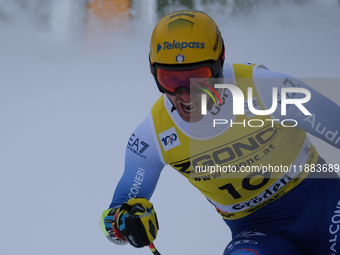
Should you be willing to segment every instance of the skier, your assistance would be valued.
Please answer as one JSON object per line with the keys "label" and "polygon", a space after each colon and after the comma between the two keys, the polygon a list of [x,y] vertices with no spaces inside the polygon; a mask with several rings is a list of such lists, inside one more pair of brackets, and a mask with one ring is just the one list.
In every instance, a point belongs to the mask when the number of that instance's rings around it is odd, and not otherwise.
{"label": "skier", "polygon": [[[154,105],[150,113],[131,135],[127,144],[124,173],[116,188],[111,204],[101,217],[101,227],[107,238],[113,242],[123,244],[128,242],[135,247],[151,245],[157,236],[158,226],[156,214],[152,204],[148,201],[153,193],[161,171],[166,164],[171,166],[189,180],[217,210],[232,231],[232,239],[224,251],[224,255],[243,255],[247,254],[270,255],[305,255],[337,254],[340,249],[340,180],[337,175],[339,164],[327,164],[310,141],[306,133],[312,134],[340,150],[340,107],[298,79],[269,70],[265,66],[250,63],[240,64],[224,63],[225,49],[219,28],[207,14],[198,11],[186,10],[169,14],[160,20],[153,31],[150,47],[150,67],[158,88],[163,94]],[[242,102],[243,114],[234,114],[238,102]],[[214,84],[229,84],[228,89]]]}

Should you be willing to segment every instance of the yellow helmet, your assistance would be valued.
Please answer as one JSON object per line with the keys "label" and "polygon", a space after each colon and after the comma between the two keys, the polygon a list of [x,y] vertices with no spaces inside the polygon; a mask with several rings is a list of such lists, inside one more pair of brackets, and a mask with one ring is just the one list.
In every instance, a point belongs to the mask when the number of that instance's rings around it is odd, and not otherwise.
{"label": "yellow helmet", "polygon": [[220,30],[212,18],[204,12],[193,10],[184,10],[169,14],[161,19],[156,26],[151,37],[150,52],[149,56],[151,72],[154,76],[159,87],[157,77],[157,68],[163,68],[177,70],[187,70],[203,66],[207,66],[211,67],[213,78],[217,76],[223,65],[224,59],[224,45]]}

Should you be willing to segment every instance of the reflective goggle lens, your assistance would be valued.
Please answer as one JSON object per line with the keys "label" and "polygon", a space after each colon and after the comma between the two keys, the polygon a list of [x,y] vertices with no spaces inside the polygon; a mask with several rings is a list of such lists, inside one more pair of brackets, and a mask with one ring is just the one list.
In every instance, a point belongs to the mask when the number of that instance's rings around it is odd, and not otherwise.
{"label": "reflective goggle lens", "polygon": [[210,68],[211,67],[206,66],[190,70],[171,70],[157,69],[157,78],[161,86],[168,92],[172,93],[176,93],[177,90],[181,88],[185,88],[189,90],[194,88],[201,87],[200,83],[195,83],[190,85],[190,79],[193,78],[211,78],[212,76],[212,72]]}

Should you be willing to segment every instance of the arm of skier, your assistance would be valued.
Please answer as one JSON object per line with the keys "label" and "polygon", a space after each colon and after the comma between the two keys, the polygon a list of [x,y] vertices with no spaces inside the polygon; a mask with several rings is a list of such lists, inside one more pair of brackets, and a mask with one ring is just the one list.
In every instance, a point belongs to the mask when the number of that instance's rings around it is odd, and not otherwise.
{"label": "arm of skier", "polygon": [[[340,149],[340,106],[328,98],[312,88],[302,81],[290,76],[272,71],[262,68],[257,68],[256,73],[255,85],[258,91],[260,91],[259,96],[262,102],[266,105],[265,108],[269,109],[272,104],[272,87],[278,87],[278,105],[271,117],[274,119],[292,119],[297,121],[290,123],[309,133],[319,138],[337,148]],[[292,88],[295,87],[307,89],[310,92],[311,96],[310,100],[302,105],[309,111],[311,115],[306,115],[294,104],[287,105],[286,110],[286,115],[281,115],[281,88]],[[298,93],[293,96],[294,99],[300,99],[306,96],[304,93]],[[293,93],[288,93],[291,98]],[[327,86],[327,83],[322,85]]]}
{"label": "arm of skier", "polygon": [[[158,153],[158,145],[153,132],[153,127],[150,120],[151,116],[150,114],[137,128],[129,138],[126,149],[124,172],[115,190],[112,201],[108,209],[103,212],[101,219],[101,223],[102,231],[109,240],[115,243],[122,244],[129,242],[132,246],[139,247],[149,245],[156,237],[158,227],[155,212],[152,204],[148,201],[152,195],[154,191],[164,164]],[[153,222],[153,232],[149,233],[150,228],[149,223]],[[143,218],[144,220],[138,223],[134,222]],[[141,212],[139,208],[143,208],[147,211]],[[133,216],[126,217],[128,214]],[[138,216],[134,216],[136,212]]]}
{"label": "arm of skier", "polygon": [[164,164],[161,159],[158,152],[158,145],[154,138],[153,131],[150,120],[151,116],[149,115],[136,129],[129,138],[126,149],[125,160],[125,167],[124,172],[117,186],[111,203],[109,207],[111,208],[124,203],[131,198],[138,197],[142,197],[148,199],[150,199],[154,191],[159,178],[160,173],[164,166]]}

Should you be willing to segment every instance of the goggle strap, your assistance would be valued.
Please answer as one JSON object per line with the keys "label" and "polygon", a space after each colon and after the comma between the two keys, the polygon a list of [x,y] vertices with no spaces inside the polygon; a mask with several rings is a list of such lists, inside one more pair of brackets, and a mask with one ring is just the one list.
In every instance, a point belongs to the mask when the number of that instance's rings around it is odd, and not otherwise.
{"label": "goggle strap", "polygon": [[211,68],[213,72],[213,76],[216,77],[218,74],[220,70],[223,66],[224,61],[225,57],[225,49],[223,41],[223,38],[222,40],[222,52],[218,59],[212,64]]}

